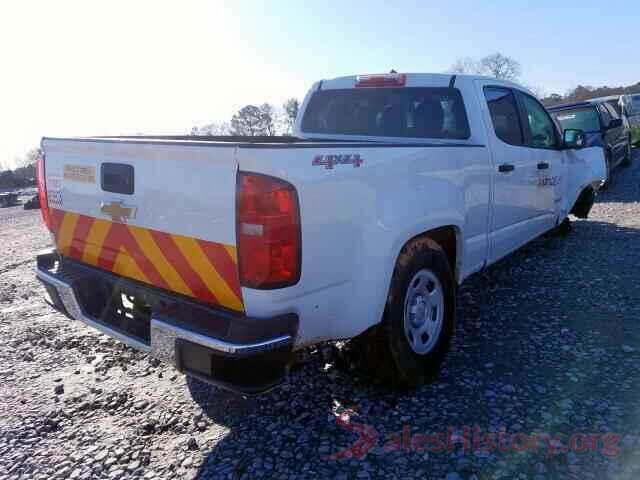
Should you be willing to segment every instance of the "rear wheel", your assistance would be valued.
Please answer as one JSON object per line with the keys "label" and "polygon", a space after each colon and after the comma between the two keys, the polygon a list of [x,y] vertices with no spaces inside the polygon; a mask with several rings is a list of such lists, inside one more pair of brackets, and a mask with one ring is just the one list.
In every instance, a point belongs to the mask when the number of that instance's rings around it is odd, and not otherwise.
{"label": "rear wheel", "polygon": [[446,255],[438,244],[429,238],[422,238],[413,241],[402,250],[394,271],[383,321],[366,339],[366,363],[370,372],[389,384],[396,386],[412,387],[427,382],[436,374],[449,346],[454,327],[455,315],[455,281]]}

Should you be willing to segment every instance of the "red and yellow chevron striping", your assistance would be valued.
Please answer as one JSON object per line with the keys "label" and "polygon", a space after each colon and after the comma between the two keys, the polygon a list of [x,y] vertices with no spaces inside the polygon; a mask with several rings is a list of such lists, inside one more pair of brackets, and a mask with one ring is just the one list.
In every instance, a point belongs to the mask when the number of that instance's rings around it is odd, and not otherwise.
{"label": "red and yellow chevron striping", "polygon": [[96,267],[164,289],[186,295],[208,303],[220,305],[236,311],[244,311],[238,272],[236,246],[222,244],[104,220],[51,208],[51,222],[58,249],[61,254]]}

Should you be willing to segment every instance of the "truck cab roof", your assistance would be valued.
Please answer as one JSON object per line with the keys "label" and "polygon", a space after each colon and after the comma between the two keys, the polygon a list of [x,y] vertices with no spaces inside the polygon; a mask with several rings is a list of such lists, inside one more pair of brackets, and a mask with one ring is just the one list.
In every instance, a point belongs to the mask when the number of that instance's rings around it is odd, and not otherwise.
{"label": "truck cab roof", "polygon": [[311,91],[333,89],[344,89],[355,88],[360,86],[358,82],[365,78],[379,78],[386,77],[388,78],[403,79],[394,85],[391,81],[388,85],[376,85],[380,87],[453,87],[459,82],[472,82],[476,80],[492,80],[497,85],[505,86],[511,88],[515,88],[529,92],[520,85],[509,81],[496,79],[491,77],[479,75],[436,73],[417,73],[412,73],[366,74],[344,76],[321,80],[316,83]]}

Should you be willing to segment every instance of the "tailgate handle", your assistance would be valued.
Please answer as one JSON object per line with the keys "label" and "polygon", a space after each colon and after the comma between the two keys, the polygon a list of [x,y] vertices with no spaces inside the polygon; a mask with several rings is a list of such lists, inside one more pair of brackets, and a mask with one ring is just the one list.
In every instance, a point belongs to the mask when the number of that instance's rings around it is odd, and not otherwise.
{"label": "tailgate handle", "polygon": [[132,165],[117,163],[102,163],[101,168],[101,189],[108,192],[131,195],[134,193],[134,169]]}
{"label": "tailgate handle", "polygon": [[548,169],[549,168],[549,164],[545,162],[541,162],[537,164],[537,168],[540,170]]}

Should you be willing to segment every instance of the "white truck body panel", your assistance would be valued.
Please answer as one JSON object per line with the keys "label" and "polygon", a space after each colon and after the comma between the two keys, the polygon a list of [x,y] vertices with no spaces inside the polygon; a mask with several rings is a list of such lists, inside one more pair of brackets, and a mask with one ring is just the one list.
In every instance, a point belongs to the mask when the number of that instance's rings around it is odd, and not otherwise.
{"label": "white truck body panel", "polygon": [[[480,147],[456,147],[455,159],[448,157],[449,147],[406,147],[397,148],[356,148],[366,162],[359,168],[350,167],[330,170],[310,166],[314,155],[332,152],[315,149],[241,150],[237,154],[240,169],[280,177],[297,186],[301,206],[303,257],[301,281],[295,286],[277,291],[242,289],[248,314],[269,316],[294,309],[301,318],[309,319],[299,333],[307,343],[334,338],[347,338],[368,328],[372,317],[380,318],[387,296],[371,293],[387,291],[395,260],[407,240],[423,232],[449,224],[468,234],[461,238],[460,277],[465,277],[483,266],[486,257],[490,167],[487,150]],[[354,148],[340,147],[340,153],[354,153]]]}

